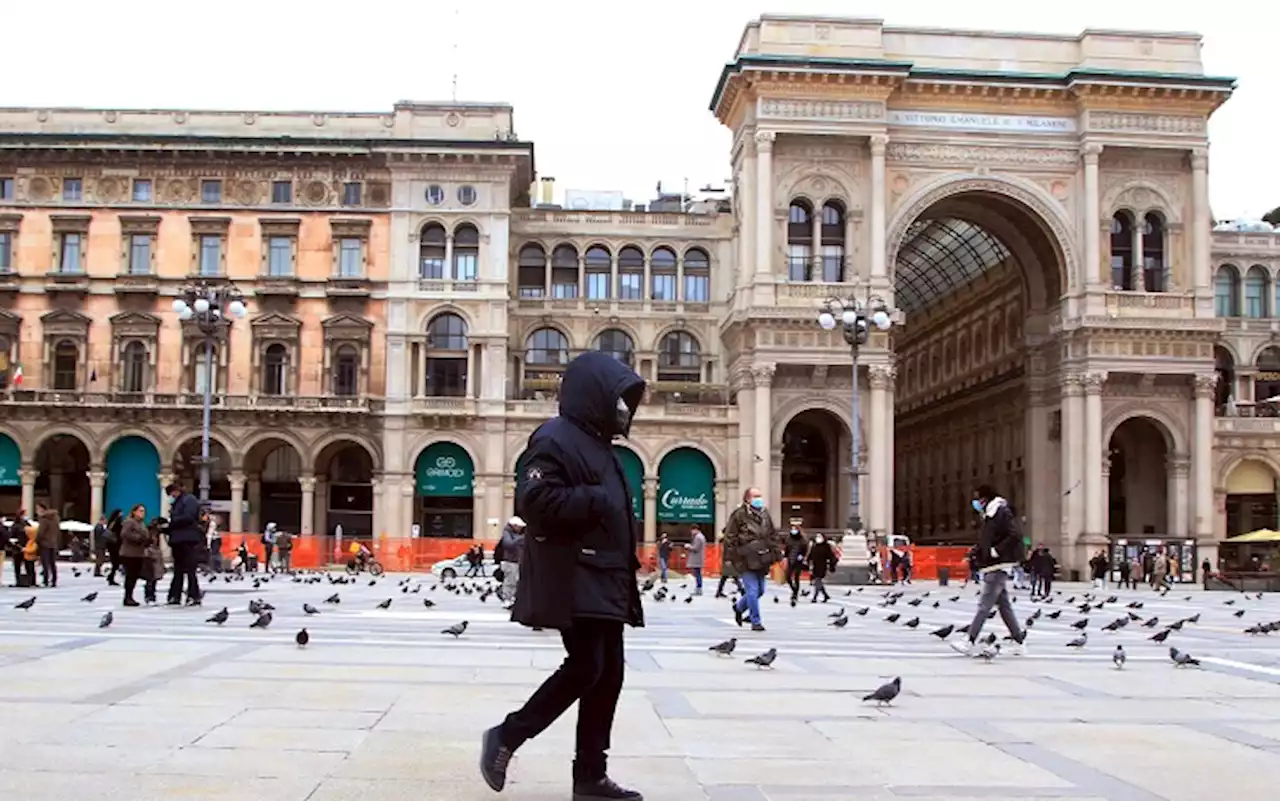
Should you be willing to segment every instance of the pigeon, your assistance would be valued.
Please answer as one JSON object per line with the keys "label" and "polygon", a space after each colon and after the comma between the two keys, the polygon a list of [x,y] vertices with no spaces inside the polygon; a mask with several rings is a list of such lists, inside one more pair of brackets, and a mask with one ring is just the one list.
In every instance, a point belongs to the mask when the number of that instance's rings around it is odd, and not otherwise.
{"label": "pigeon", "polygon": [[266,629],[271,624],[273,617],[272,613],[269,611],[265,611],[260,614],[250,626],[250,628],[257,628]]}
{"label": "pigeon", "polygon": [[890,682],[882,685],[871,693],[863,697],[862,701],[876,701],[878,706],[890,704],[898,695],[901,689],[901,677],[896,677]]}
{"label": "pigeon", "polygon": [[1068,642],[1066,647],[1081,648],[1085,646],[1087,642],[1087,633],[1082,633],[1080,636]]}
{"label": "pigeon", "polygon": [[1089,618],[1084,618],[1070,624],[1072,628],[1082,631],[1087,628],[1089,622]]}
{"label": "pigeon", "polygon": [[915,598],[908,602],[908,606],[914,607],[918,607],[922,602],[922,598]]}
{"label": "pigeon", "polygon": [[1185,652],[1181,652],[1175,647],[1170,647],[1169,651],[1169,655],[1176,667],[1195,666],[1199,666],[1201,662]]}
{"label": "pigeon", "polygon": [[102,617],[98,626],[100,629],[104,629],[108,627],[112,624],[114,618],[112,611],[107,611]]}
{"label": "pigeon", "polygon": [[340,598],[339,594],[335,593],[323,601],[328,604],[340,604]]}
{"label": "pigeon", "polygon": [[1236,603],[1235,599],[1229,599],[1224,601],[1224,605],[1231,606],[1235,604]]}
{"label": "pigeon", "polygon": [[1240,618],[1245,614],[1246,610],[1240,609],[1233,613],[1233,617]]}
{"label": "pigeon", "polygon": [[1185,619],[1185,622],[1193,624],[1198,624],[1201,616],[1200,613],[1196,613],[1196,614],[1192,616]]}
{"label": "pigeon", "polygon": [[745,663],[755,665],[759,668],[770,668],[777,657],[777,652],[776,648],[770,648],[767,652],[745,660]]}
{"label": "pigeon", "polygon": [[1127,605],[1127,608],[1137,610],[1144,608],[1144,603],[1141,601],[1134,601]]}
{"label": "pigeon", "polygon": [[863,616],[867,615],[869,611],[869,607],[861,607],[854,613],[858,616]]}
{"label": "pigeon", "polygon": [[377,581],[375,580],[371,580],[368,585],[368,586],[372,587],[377,585]]}
{"label": "pigeon", "polygon": [[220,626],[226,622],[229,618],[229,611],[225,606],[223,609],[213,615],[204,622],[209,623],[214,623]]}
{"label": "pigeon", "polygon": [[708,650],[722,656],[731,656],[736,647],[737,638],[730,638],[730,639],[712,646]]}
{"label": "pigeon", "polygon": [[392,602],[392,598],[388,598],[377,605],[377,609],[385,610],[390,608]]}
{"label": "pigeon", "polygon": [[24,601],[17,603],[14,608],[17,609],[28,610],[33,607],[37,599],[34,595],[32,597]]}
{"label": "pigeon", "polygon": [[885,618],[885,622],[892,623],[896,623],[901,615],[898,613],[893,613]]}
{"label": "pigeon", "polygon": [[844,608],[841,607],[837,609],[837,611],[832,613],[828,615],[828,618],[835,619],[835,618],[844,617],[846,613]]}
{"label": "pigeon", "polygon": [[955,630],[954,624],[948,624],[931,632],[931,635],[936,637],[942,640],[946,640]]}
{"label": "pigeon", "polygon": [[1159,623],[1159,617],[1154,617],[1149,620],[1143,623],[1143,627],[1150,628],[1156,627]]}
{"label": "pigeon", "polygon": [[258,615],[265,611],[269,611],[263,608],[260,601],[251,599],[248,604],[248,610],[251,614]]}
{"label": "pigeon", "polygon": [[1102,630],[1111,632],[1118,631],[1127,622],[1127,618],[1124,619],[1116,620],[1109,623],[1102,627]]}
{"label": "pigeon", "polygon": [[302,607],[304,613],[308,615],[312,615],[319,614],[319,610],[314,607],[308,603],[304,603]]}
{"label": "pigeon", "polygon": [[441,633],[451,635],[456,639],[462,635],[467,629],[469,622],[464,620],[460,623],[449,627],[441,631]]}
{"label": "pigeon", "polygon": [[1173,629],[1169,628],[1157,633],[1149,638],[1149,640],[1158,643],[1162,643],[1166,640]]}
{"label": "pigeon", "polygon": [[1179,631],[1182,629],[1186,622],[1185,620],[1178,620],[1169,626],[1169,631]]}
{"label": "pigeon", "polygon": [[423,603],[424,607],[429,608],[433,608],[436,604],[429,598],[424,598]]}
{"label": "pigeon", "polygon": [[1056,620],[1060,617],[1062,613],[1061,608],[1047,615],[1048,619]]}
{"label": "pigeon", "polygon": [[911,629],[914,629],[918,627],[920,623],[919,617],[914,617],[905,623],[904,626]]}
{"label": "pigeon", "polygon": [[1127,658],[1125,651],[1121,645],[1117,645],[1112,657],[1113,662],[1118,669],[1123,669]]}
{"label": "pigeon", "polygon": [[88,594],[81,599],[82,602],[93,603],[97,598],[99,594],[97,590]]}
{"label": "pigeon", "polygon": [[830,622],[830,626],[838,628],[842,628],[848,625],[850,619],[846,617],[840,617]]}
{"label": "pigeon", "polygon": [[302,628],[295,636],[295,641],[300,648],[306,647],[309,642],[310,638],[309,634],[306,628]]}

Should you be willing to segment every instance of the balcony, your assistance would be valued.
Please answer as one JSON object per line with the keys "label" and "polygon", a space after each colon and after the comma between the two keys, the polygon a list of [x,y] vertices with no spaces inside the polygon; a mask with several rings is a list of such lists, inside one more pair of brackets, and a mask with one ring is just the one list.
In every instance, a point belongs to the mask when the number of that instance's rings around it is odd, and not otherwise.
{"label": "balcony", "polygon": [[0,293],[11,292],[18,292],[21,285],[21,281],[19,275],[15,272],[6,269],[0,271]]}
{"label": "balcony", "polygon": [[297,276],[275,276],[263,275],[259,277],[254,291],[257,296],[288,297],[297,297],[299,293],[299,285],[300,281]]}
{"label": "balcony", "polygon": [[46,293],[68,293],[85,294],[89,291],[90,279],[87,274],[80,272],[66,272],[54,271],[46,274],[45,289]]}
{"label": "balcony", "polygon": [[333,277],[327,281],[326,294],[331,297],[369,298],[371,294],[371,282],[367,278]]}
{"label": "balcony", "polygon": [[419,279],[418,290],[423,293],[438,294],[465,293],[477,293],[479,289],[479,282],[474,280],[430,279]]}
{"label": "balcony", "polygon": [[[131,407],[202,408],[204,396],[198,393],[137,393],[32,389],[0,394],[0,405],[78,407],[87,408],[127,406]],[[274,410],[366,413],[382,410],[383,400],[363,397],[313,396],[264,396],[216,394],[212,397],[213,406],[224,409],[270,409]]]}
{"label": "balcony", "polygon": [[[733,423],[737,421],[737,406],[687,403],[642,404],[636,415],[636,420],[641,423],[654,421],[671,422],[712,422]],[[520,418],[531,418],[545,420],[558,414],[558,400],[516,400],[505,403],[508,416]]]}
{"label": "balcony", "polygon": [[694,229],[705,229],[714,227],[719,219],[730,215],[694,214],[658,212],[596,211],[572,211],[560,209],[530,209],[513,212],[513,220],[520,230],[532,232],[555,232],[588,233],[593,231],[612,232],[619,228]]}
{"label": "balcony", "polygon": [[1280,417],[1273,416],[1267,417],[1263,416],[1257,417],[1215,417],[1215,434],[1232,435],[1267,434],[1269,435],[1280,434]]}
{"label": "balcony", "polygon": [[433,396],[433,397],[414,397],[411,406],[411,413],[419,415],[457,417],[474,416],[477,412],[477,402],[474,398]]}
{"label": "balcony", "polygon": [[117,276],[113,289],[118,294],[158,295],[160,287],[160,282],[157,276],[150,274],[123,273]]}
{"label": "balcony", "polygon": [[1105,308],[1107,316],[1123,318],[1125,317],[1182,319],[1195,317],[1195,300],[1191,294],[1162,293],[1131,291],[1110,291],[1105,295]]}

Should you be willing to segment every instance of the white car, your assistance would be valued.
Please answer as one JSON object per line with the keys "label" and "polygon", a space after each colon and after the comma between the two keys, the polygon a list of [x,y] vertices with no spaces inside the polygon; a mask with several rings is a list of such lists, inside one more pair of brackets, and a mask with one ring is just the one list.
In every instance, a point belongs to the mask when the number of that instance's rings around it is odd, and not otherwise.
{"label": "white car", "polygon": [[[454,558],[440,561],[434,564],[431,568],[432,575],[444,579],[452,579],[465,576],[471,568],[465,553]],[[481,576],[488,577],[496,566],[489,561],[484,561],[481,565]]]}

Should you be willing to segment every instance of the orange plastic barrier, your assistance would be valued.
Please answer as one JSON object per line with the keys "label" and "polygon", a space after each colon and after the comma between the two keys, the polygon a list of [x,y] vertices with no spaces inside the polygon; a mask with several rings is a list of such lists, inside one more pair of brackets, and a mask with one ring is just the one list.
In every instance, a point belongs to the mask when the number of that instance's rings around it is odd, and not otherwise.
{"label": "orange plastic barrier", "polygon": [[[922,546],[914,545],[909,547],[912,563],[912,579],[937,580],[939,568],[945,567],[950,569],[950,579],[963,581],[970,575],[966,557],[969,550],[969,546]],[[882,570],[882,574],[886,575],[890,559],[889,549],[882,545],[879,549]]]}

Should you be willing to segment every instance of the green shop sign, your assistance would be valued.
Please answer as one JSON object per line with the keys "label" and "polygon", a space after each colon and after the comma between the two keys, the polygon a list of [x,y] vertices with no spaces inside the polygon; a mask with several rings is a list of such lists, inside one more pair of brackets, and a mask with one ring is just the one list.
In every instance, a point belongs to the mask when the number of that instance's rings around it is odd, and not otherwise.
{"label": "green shop sign", "polygon": [[636,519],[643,519],[643,487],[644,469],[639,457],[630,449],[622,446],[614,445],[614,451],[622,466],[627,485],[632,498],[633,510]]}
{"label": "green shop sign", "polygon": [[11,438],[4,434],[0,434],[0,487],[16,487],[21,485],[21,479],[19,473],[21,461],[19,448]]}
{"label": "green shop sign", "polygon": [[439,442],[428,447],[419,456],[415,465],[416,495],[431,497],[469,497],[473,496],[474,472],[473,462],[464,449],[455,443]]}
{"label": "green shop sign", "polygon": [[680,448],[673,451],[664,458],[659,469],[658,515],[661,522],[714,522],[714,494],[715,472],[710,460],[701,452],[691,448]]}

